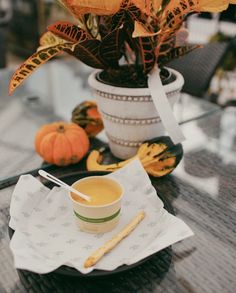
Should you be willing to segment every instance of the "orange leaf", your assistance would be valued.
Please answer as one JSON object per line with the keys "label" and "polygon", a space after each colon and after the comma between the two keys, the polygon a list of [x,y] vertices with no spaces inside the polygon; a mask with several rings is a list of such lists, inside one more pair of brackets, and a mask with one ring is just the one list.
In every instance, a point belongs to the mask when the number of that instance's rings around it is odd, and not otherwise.
{"label": "orange leaf", "polygon": [[142,12],[148,14],[146,15],[151,15],[156,14],[159,9],[161,8],[162,0],[132,0],[133,4],[139,8]]}
{"label": "orange leaf", "polygon": [[198,2],[197,9],[198,7],[199,11],[202,11],[215,13],[220,12],[227,9],[229,4],[236,4],[236,1],[218,0],[200,0],[195,2]]}
{"label": "orange leaf", "polygon": [[61,38],[66,40],[70,42],[81,42],[85,40],[93,38],[85,31],[72,23],[65,21],[58,21],[48,26],[48,30],[50,31]]}
{"label": "orange leaf", "polygon": [[57,45],[44,48],[44,47],[40,50],[35,53],[22,64],[16,71],[11,79],[9,86],[9,94],[11,95],[16,88],[23,83],[24,80],[43,64],[53,57],[57,55],[62,51],[67,48],[67,49],[71,49],[73,45],[69,43],[64,43],[66,44],[57,44]]}
{"label": "orange leaf", "polygon": [[133,38],[140,37],[149,37],[154,36],[160,33],[160,31],[156,32],[149,32],[142,23],[141,23],[137,21],[135,21],[134,26],[134,30],[132,36]]}
{"label": "orange leaf", "polygon": [[[38,49],[36,53],[35,53],[28,59],[17,69],[12,78],[9,85],[9,94],[12,94],[17,87],[22,84],[24,80],[38,68],[49,60],[63,51],[68,51],[73,53],[76,44],[83,42],[88,38],[92,38],[83,30],[78,28],[78,30],[72,30],[71,31],[72,27],[68,26],[69,27],[68,31],[70,31],[70,39],[74,39],[72,43],[61,38],[57,36],[50,31],[45,33],[40,39],[40,45],[41,45]],[[64,36],[66,33],[64,30],[61,34]]]}
{"label": "orange leaf", "polygon": [[78,17],[84,14],[92,13],[98,15],[111,15],[117,12],[120,8],[122,1],[123,0],[85,0],[87,1],[81,0],[61,0],[61,1],[75,17]]}

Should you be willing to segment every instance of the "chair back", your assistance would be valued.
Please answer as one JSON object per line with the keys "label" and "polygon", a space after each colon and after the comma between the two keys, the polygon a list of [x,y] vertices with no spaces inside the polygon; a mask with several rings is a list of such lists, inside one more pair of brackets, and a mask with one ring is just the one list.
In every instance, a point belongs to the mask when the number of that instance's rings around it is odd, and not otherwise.
{"label": "chair back", "polygon": [[198,97],[202,97],[206,94],[210,84],[211,80],[215,73],[217,68],[221,65],[224,59],[230,48],[230,42],[217,42],[213,43],[209,43],[205,45],[201,48],[195,50],[183,56],[168,63],[168,67],[178,70],[184,76],[185,82],[182,91],[188,94]]}

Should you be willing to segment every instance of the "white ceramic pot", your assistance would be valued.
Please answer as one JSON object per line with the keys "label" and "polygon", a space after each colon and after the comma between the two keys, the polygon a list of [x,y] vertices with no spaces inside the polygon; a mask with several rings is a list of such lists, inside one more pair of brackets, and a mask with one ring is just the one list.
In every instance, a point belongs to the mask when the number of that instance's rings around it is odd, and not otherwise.
{"label": "white ceramic pot", "polygon": [[[99,110],[102,116],[111,151],[117,158],[126,159],[134,155],[142,142],[163,135],[165,131],[160,118],[156,110],[148,88],[126,88],[113,86],[102,83],[95,76],[100,72],[95,70],[89,77],[88,82],[93,91],[93,94],[97,101]],[[172,107],[178,99],[184,82],[183,76],[178,72],[169,68],[167,69],[177,77],[173,82],[163,86]]]}

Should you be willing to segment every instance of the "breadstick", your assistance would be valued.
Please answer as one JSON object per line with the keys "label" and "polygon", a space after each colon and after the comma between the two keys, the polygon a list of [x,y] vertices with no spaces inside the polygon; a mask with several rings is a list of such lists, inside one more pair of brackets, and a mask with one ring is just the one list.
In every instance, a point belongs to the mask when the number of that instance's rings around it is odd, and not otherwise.
{"label": "breadstick", "polygon": [[145,215],[144,211],[140,211],[135,217],[128,225],[124,227],[124,229],[120,231],[117,235],[114,236],[102,246],[99,248],[87,258],[84,264],[84,267],[87,268],[92,266],[96,264],[102,257],[116,246],[121,240],[129,235],[143,219],[144,219]]}

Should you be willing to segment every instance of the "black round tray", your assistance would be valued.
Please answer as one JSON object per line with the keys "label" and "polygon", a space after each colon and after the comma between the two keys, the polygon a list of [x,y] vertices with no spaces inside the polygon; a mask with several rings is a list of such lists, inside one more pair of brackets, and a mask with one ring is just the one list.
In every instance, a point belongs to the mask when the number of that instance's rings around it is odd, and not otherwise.
{"label": "black round tray", "polygon": [[[148,261],[156,259],[157,263],[160,259],[159,258],[167,257],[170,260],[166,263],[171,263],[171,258],[170,247],[163,250],[147,257],[134,264],[130,265],[123,265],[112,271],[98,270],[94,270],[90,273],[86,274],[83,274],[75,269],[64,265],[53,271],[53,273],[65,276],[74,277],[86,278],[91,277],[105,277],[120,273],[122,273],[132,269],[145,263]],[[83,171],[79,172],[75,172],[70,174],[58,176],[57,177],[65,182],[70,185],[76,181],[82,178],[90,176],[97,176],[109,174],[111,172],[99,171]],[[158,193],[159,198],[160,197],[164,204],[165,209],[170,213],[175,214],[171,204],[167,198]],[[55,186],[51,181],[42,180],[47,187],[51,188]],[[9,228],[9,233],[10,239],[15,232]]]}

